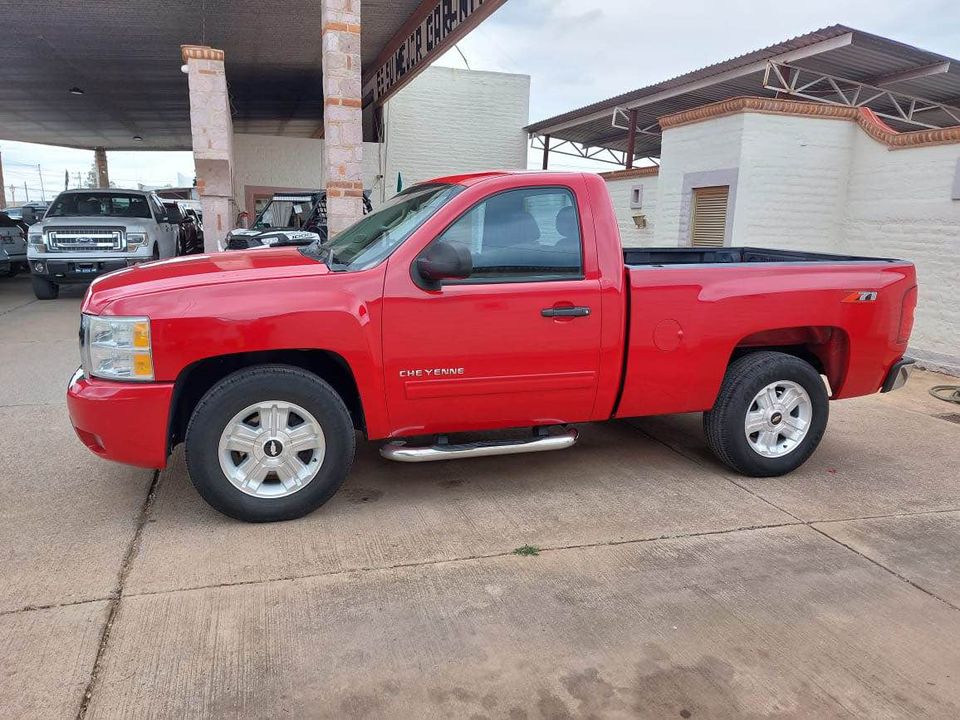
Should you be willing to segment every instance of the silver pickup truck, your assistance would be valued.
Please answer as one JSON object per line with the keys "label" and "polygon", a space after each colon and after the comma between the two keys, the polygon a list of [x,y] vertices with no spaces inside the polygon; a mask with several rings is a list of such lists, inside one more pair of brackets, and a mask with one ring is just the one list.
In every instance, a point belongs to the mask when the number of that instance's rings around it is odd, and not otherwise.
{"label": "silver pickup truck", "polygon": [[173,257],[177,254],[178,226],[171,222],[159,198],[151,191],[112,189],[65,190],[53,201],[42,221],[29,227],[27,254],[35,294],[38,299],[52,299],[58,297],[60,285],[70,283],[86,283],[103,274],[148,260]]}

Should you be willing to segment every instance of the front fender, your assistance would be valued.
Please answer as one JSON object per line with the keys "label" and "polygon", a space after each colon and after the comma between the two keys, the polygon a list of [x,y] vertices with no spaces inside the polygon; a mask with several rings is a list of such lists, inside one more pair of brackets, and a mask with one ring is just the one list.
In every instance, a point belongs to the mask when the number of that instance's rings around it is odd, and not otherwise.
{"label": "front fender", "polygon": [[354,376],[361,399],[368,433],[371,438],[386,436],[388,428],[383,381],[381,340],[382,268],[363,272],[286,277],[211,284],[117,299],[104,310],[107,315],[144,315],[150,318],[155,377],[158,382],[173,382],[185,368],[197,362],[223,355],[278,350],[326,350],[340,355],[348,364]]}

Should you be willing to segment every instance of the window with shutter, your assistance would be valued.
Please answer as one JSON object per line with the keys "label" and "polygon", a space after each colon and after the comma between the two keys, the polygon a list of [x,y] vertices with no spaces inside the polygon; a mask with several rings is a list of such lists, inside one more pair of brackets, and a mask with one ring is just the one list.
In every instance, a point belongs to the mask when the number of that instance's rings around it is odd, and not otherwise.
{"label": "window with shutter", "polygon": [[693,204],[691,228],[691,245],[697,247],[723,247],[725,234],[729,186],[697,188],[693,190]]}

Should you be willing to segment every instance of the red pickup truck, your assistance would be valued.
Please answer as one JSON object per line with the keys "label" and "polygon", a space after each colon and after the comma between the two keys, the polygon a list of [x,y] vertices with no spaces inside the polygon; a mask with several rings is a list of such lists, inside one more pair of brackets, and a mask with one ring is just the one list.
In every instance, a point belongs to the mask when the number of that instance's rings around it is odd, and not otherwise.
{"label": "red pickup truck", "polygon": [[184,441],[188,471],[199,493],[219,511],[250,522],[289,519],[308,513],[332,497],[352,467],[357,430],[371,440],[384,440],[382,456],[404,462],[564,448],[577,440],[572,424],[649,415],[702,411],[706,440],[719,459],[739,473],[754,476],[782,475],[800,466],[819,444],[828,418],[828,400],[888,391],[904,384],[910,359],[905,356],[917,294],[914,266],[905,261],[740,247],[623,249],[604,180],[588,173],[498,173],[446,177],[412,187],[325,244],[178,258],[120,270],[94,281],[83,303],[80,338],[82,365],[67,389],[70,415],[79,438],[99,456],[147,468],[163,468],[173,447]]}

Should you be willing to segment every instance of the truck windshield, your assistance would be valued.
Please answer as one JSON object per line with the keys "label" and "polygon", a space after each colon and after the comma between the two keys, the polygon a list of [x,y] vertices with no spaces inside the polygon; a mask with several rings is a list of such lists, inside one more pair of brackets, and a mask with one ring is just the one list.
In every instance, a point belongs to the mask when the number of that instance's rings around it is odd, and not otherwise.
{"label": "truck windshield", "polygon": [[332,267],[338,270],[361,270],[377,265],[454,196],[465,188],[459,185],[431,184],[413,187],[397,195],[376,211],[371,213],[339,234],[323,246]]}
{"label": "truck windshield", "polygon": [[312,199],[308,197],[296,200],[273,198],[263,209],[253,225],[253,229],[269,229],[273,228],[290,229],[300,229],[304,227],[312,214],[314,203]]}
{"label": "truck windshield", "polygon": [[148,218],[152,215],[145,195],[101,192],[78,192],[62,193],[53,203],[45,217],[68,217],[72,216],[89,217],[101,216],[106,217]]}

